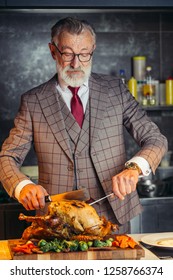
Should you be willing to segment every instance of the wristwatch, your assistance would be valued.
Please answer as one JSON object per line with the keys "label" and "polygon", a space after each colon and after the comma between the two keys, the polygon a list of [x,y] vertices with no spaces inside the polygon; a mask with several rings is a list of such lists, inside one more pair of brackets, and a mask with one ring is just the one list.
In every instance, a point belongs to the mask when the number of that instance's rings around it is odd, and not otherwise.
{"label": "wristwatch", "polygon": [[142,174],[142,172],[140,168],[136,163],[132,162],[127,162],[125,165],[125,169],[137,170],[139,174]]}

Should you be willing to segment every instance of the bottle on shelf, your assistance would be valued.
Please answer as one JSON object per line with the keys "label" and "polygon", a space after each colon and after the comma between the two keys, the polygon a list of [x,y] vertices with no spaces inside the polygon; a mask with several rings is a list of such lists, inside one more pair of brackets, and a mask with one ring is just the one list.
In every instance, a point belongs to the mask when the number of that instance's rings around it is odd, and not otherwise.
{"label": "bottle on shelf", "polygon": [[137,80],[133,77],[131,77],[128,82],[128,88],[131,93],[135,98],[137,100],[138,100],[137,89]]}
{"label": "bottle on shelf", "polygon": [[121,78],[123,83],[126,84],[126,77],[125,70],[124,69],[120,69],[119,74],[120,78]]}
{"label": "bottle on shelf", "polygon": [[141,105],[142,104],[143,90],[144,80],[139,80],[141,81],[137,81],[137,91],[138,101]]}
{"label": "bottle on shelf", "polygon": [[166,105],[173,105],[173,78],[171,77],[169,77],[166,81],[166,96],[165,101]]}
{"label": "bottle on shelf", "polygon": [[151,66],[147,66],[146,69],[146,74],[144,83],[143,87],[142,96],[142,105],[145,106],[151,106],[156,105],[156,101],[155,88],[154,80],[152,76],[152,68]]}

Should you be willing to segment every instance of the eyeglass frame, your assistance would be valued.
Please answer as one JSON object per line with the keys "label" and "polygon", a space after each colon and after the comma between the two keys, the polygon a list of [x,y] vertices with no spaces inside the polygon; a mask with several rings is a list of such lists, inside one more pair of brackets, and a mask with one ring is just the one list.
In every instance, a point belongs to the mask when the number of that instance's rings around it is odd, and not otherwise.
{"label": "eyeglass frame", "polygon": [[[73,61],[76,56],[77,56],[79,61],[81,62],[89,62],[91,60],[93,53],[94,52],[90,53],[83,53],[75,54],[74,52],[72,53],[65,52],[61,52],[57,46],[54,41],[50,43],[54,46],[55,46],[62,58],[64,62],[69,62]],[[65,54],[71,55],[73,56],[72,59],[68,60],[64,60],[62,56]],[[89,59],[84,61],[81,60],[80,57],[82,55],[89,55]]]}

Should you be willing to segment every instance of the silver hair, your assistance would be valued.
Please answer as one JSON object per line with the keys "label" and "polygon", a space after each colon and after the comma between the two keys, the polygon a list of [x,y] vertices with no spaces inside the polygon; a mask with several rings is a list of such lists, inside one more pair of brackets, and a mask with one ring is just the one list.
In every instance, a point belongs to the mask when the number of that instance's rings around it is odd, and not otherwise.
{"label": "silver hair", "polygon": [[76,18],[68,17],[67,17],[58,21],[51,29],[51,36],[52,42],[54,37],[59,35],[61,32],[66,31],[72,34],[80,34],[83,30],[87,30],[90,31],[90,32],[93,37],[94,43],[95,45],[96,39],[96,34],[94,28],[85,20],[80,20]]}

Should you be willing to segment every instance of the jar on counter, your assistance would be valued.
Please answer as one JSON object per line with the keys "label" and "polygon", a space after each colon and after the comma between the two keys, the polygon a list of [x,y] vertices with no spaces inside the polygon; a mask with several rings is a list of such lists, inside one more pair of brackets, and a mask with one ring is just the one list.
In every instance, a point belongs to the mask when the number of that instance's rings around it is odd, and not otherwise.
{"label": "jar on counter", "polygon": [[146,57],[144,56],[134,56],[133,59],[133,74],[134,78],[138,81],[144,81],[145,77],[146,65]]}

